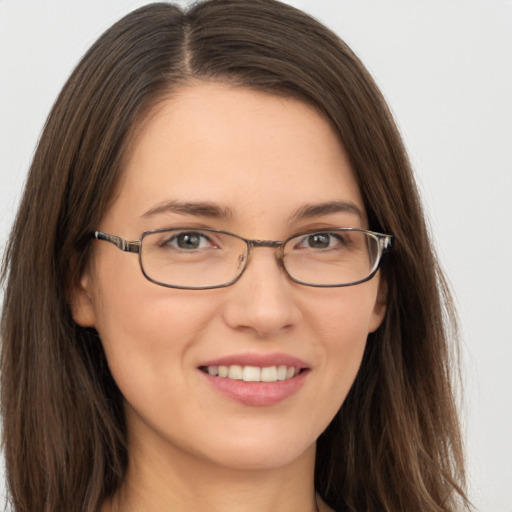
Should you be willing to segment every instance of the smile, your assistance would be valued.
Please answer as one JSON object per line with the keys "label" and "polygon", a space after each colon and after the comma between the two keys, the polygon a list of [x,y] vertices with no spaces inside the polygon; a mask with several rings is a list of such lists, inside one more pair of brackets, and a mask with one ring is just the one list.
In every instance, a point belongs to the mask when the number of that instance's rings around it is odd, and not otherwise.
{"label": "smile", "polygon": [[255,366],[244,366],[236,365],[225,366],[223,365],[217,366],[215,365],[199,368],[203,371],[211,376],[235,380],[242,380],[245,382],[263,382],[269,383],[291,379],[300,373],[302,369],[291,366],[284,365],[263,367]]}
{"label": "smile", "polygon": [[229,399],[247,406],[274,406],[298,393],[308,379],[312,369],[310,363],[286,353],[271,353],[267,354],[247,353],[238,353],[202,362],[197,368],[209,387]]}

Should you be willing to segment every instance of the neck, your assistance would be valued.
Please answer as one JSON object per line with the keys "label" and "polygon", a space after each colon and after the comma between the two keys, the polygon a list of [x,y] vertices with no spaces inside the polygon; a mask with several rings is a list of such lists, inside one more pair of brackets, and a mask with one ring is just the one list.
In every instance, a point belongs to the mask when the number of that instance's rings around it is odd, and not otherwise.
{"label": "neck", "polygon": [[314,491],[314,470],[315,446],[310,446],[300,457],[289,464],[276,468],[245,469],[219,466],[205,460],[192,457],[173,448],[172,453],[159,451],[148,456],[135,450],[130,451],[130,462],[125,482],[122,488],[102,510],[102,512],[132,512],[149,509],[153,512],[167,512],[171,510],[187,510],[187,512],[198,512],[206,510],[213,512],[286,512],[292,510],[299,512],[315,512],[323,509],[318,506]]}

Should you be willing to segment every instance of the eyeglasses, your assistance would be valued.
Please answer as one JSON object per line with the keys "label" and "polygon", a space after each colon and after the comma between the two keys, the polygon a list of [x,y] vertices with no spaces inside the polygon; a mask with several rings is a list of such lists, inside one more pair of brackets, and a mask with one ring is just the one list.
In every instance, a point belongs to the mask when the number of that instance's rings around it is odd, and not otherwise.
{"label": "eyeglasses", "polygon": [[317,287],[338,287],[354,285],[368,281],[377,273],[383,254],[392,248],[393,236],[355,228],[340,228],[302,233],[281,241],[247,239],[226,231],[207,228],[175,228],[145,231],[138,241],[128,241],[117,236],[97,231],[93,235],[95,239],[112,243],[122,251],[138,253],[141,271],[149,281],[165,287],[184,289],[209,289],[230,286],[238,280],[247,267],[252,250],[258,246],[276,249],[276,258],[291,280],[302,285]]}

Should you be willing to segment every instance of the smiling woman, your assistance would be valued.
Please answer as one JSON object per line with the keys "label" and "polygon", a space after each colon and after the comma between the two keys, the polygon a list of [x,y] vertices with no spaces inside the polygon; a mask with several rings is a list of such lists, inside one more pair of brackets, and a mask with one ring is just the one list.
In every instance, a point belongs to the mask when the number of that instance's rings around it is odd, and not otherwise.
{"label": "smiling woman", "polygon": [[6,256],[6,289],[2,327],[2,396],[7,476],[15,512],[183,510],[255,512],[324,511],[453,511],[465,505],[463,460],[450,380],[447,331],[452,307],[428,239],[414,182],[398,133],[379,93],[365,69],[344,43],[304,13],[272,0],[208,0],[184,11],[170,4],[153,4],[131,13],[106,32],[82,59],[56,102],[39,143]]}
{"label": "smiling woman", "polygon": [[[355,280],[369,277],[371,269],[364,232],[352,233],[353,244],[365,248],[352,253],[353,264],[333,241],[326,248],[311,246],[311,237],[332,236],[334,226],[366,228],[359,217],[341,210],[294,218],[294,213],[319,201],[329,203],[339,199],[364,211],[364,203],[342,146],[327,120],[304,102],[206,80],[186,86],[164,101],[139,129],[126,162],[117,195],[99,223],[102,230],[133,238],[150,228],[179,228],[180,243],[159,232],[144,236],[140,254],[146,275],[161,284],[194,287],[222,287],[203,294],[154,286],[140,272],[136,260],[103,243],[93,246],[90,262],[73,294],[74,318],[80,325],[97,329],[113,376],[126,401],[126,423],[136,443],[132,479],[139,481],[136,471],[152,471],[167,466],[170,475],[177,460],[186,458],[196,477],[206,460],[224,470],[265,469],[272,473],[285,466],[286,481],[301,467],[304,472],[314,459],[315,442],[342,404],[359,368],[368,333],[380,326],[385,310],[384,300],[378,300],[379,277],[355,287],[338,287],[313,290],[292,283],[276,262],[272,242],[258,242],[262,249],[254,250],[243,276],[238,268],[241,254],[248,262],[245,242],[208,229],[223,228],[263,239],[293,236],[291,248],[281,260],[299,276],[335,285],[352,283],[353,265],[366,266],[367,271]],[[209,202],[232,213],[225,219],[199,211],[193,213],[168,211],[148,216],[143,213],[168,199],[168,193],[190,204]],[[310,268],[302,269],[301,260],[307,258]],[[240,277],[234,286],[224,287],[235,280],[234,271]],[[296,422],[310,415],[310,422]],[[277,368],[285,378],[277,379]],[[250,410],[239,405],[260,407]]]}

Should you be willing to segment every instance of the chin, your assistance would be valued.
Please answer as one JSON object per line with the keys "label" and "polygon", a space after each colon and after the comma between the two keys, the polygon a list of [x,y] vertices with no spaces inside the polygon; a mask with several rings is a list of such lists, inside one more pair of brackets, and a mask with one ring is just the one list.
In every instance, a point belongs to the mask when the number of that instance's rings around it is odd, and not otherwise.
{"label": "chin", "polygon": [[292,436],[285,432],[274,435],[263,436],[259,435],[235,438],[231,437],[223,442],[218,440],[202,453],[216,465],[238,471],[248,471],[269,470],[281,468],[302,459],[309,460],[310,458],[314,461],[316,446],[316,437],[300,435]]}
{"label": "chin", "polygon": [[310,455],[314,461],[316,443],[304,450],[259,450],[240,452],[236,453],[229,457],[224,454],[221,460],[216,461],[219,466],[236,471],[268,471],[280,469],[293,464],[302,459],[306,460],[310,458]]}

